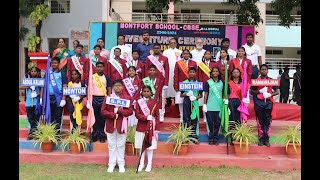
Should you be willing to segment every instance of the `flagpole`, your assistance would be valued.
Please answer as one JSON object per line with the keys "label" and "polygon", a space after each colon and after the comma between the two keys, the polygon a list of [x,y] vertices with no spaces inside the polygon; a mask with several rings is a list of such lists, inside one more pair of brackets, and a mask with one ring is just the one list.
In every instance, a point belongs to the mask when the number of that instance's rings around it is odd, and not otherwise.
{"label": "flagpole", "polygon": [[[225,66],[225,75],[224,90],[224,98],[228,97],[227,96],[228,82],[228,64],[226,61]],[[229,119],[228,104],[224,104],[225,109],[224,112],[225,116],[224,114],[224,123],[226,124],[225,122],[227,118]],[[229,150],[228,139],[228,135],[226,135],[227,145],[227,155],[229,155]],[[229,121],[228,119],[228,124],[227,122],[228,128],[227,128],[229,131]],[[225,130],[225,127],[224,128]]]}

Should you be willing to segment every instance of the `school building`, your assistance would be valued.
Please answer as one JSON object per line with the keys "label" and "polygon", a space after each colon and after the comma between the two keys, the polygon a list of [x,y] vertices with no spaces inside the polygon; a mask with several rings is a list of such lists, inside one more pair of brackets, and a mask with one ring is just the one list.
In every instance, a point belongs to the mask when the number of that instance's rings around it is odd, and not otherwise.
{"label": "school building", "polygon": [[[72,41],[78,39],[85,47],[85,51],[88,52],[89,38],[89,21],[108,21],[145,22],[166,22],[189,23],[226,24],[235,24],[237,20],[236,14],[237,6],[221,4],[227,0],[190,0],[187,2],[174,4],[170,2],[169,9],[161,13],[146,13],[145,0],[50,0],[48,3],[51,9],[51,15],[43,22],[41,31],[42,43],[42,52],[52,52],[57,46],[58,42],[57,38],[64,38],[68,48],[72,50]],[[261,47],[263,61],[271,66],[269,73],[271,77],[276,78],[279,68],[283,68],[289,64],[291,77],[295,71],[293,66],[301,62],[301,9],[295,9],[292,14],[297,20],[288,28],[279,25],[279,21],[275,13],[270,4],[272,0],[262,0],[257,4],[259,9],[264,23],[260,23],[256,30],[258,33],[255,38],[255,43]],[[24,76],[29,59],[27,55],[27,37],[26,40],[19,43],[19,57],[20,79]],[[26,18],[22,18],[19,23],[29,28],[31,32],[35,32],[35,27],[32,26]]]}

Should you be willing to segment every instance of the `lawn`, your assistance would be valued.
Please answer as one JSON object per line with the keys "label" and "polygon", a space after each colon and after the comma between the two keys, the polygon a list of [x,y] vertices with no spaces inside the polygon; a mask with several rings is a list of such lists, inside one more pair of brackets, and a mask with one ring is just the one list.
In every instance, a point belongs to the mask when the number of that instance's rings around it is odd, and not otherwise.
{"label": "lawn", "polygon": [[106,165],[78,164],[68,164],[62,165],[58,164],[19,164],[19,179],[24,180],[39,179],[62,179],[66,180],[73,179],[78,180],[113,179],[154,179],[158,180],[163,179],[199,179],[203,180],[222,179],[227,180],[231,179],[244,180],[252,179],[265,180],[275,179],[288,180],[297,180],[301,179],[301,170],[285,171],[266,171],[250,169],[243,169],[236,167],[229,167],[221,166],[217,168],[191,166],[193,167],[154,167],[150,173],[143,171],[136,174],[134,167],[126,168],[126,172],[123,174],[119,174],[117,167],[113,174],[107,173]]}

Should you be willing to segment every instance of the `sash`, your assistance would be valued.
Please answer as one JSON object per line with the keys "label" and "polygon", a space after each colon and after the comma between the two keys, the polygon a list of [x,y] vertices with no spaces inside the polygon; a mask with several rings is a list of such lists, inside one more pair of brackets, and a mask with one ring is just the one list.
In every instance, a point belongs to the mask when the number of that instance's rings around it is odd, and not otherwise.
{"label": "sash", "polygon": [[[140,98],[138,101],[138,103],[140,107],[140,108],[145,116],[151,115],[151,112],[147,105],[147,104],[143,98]],[[152,119],[153,131],[155,130],[155,126],[156,122],[155,123],[155,118],[153,117]],[[158,140],[157,134],[153,133],[153,137],[154,135],[157,140]]]}
{"label": "sash", "polygon": [[[198,100],[195,100],[191,102],[192,106],[192,109],[190,117],[191,117],[191,120],[194,120],[198,122],[199,124],[198,119],[200,119],[199,103]],[[199,92],[199,90],[193,90],[193,96],[196,96],[194,97],[198,96]],[[199,135],[199,125],[197,125],[196,132],[197,135]],[[191,82],[188,79],[183,82]],[[196,80],[195,82],[197,82]]]}
{"label": "sash", "polygon": [[198,64],[198,68],[199,66],[200,68],[210,79],[210,68],[203,62],[202,62]]}
{"label": "sash", "polygon": [[188,70],[188,66],[187,66],[185,62],[184,64],[184,60],[179,60],[181,61],[177,61],[178,64],[187,78],[189,78]]}
{"label": "sash", "polygon": [[[128,128],[128,118],[124,116],[123,117],[121,128],[121,132],[125,132],[123,133],[127,134]],[[116,119],[113,121],[115,121],[115,125],[116,125],[116,121],[118,118],[118,114],[116,114]],[[114,94],[110,94],[111,97],[118,97]]]}
{"label": "sash", "polygon": [[107,96],[106,91],[106,90],[103,86],[102,82],[101,82],[98,74],[96,72],[93,76],[94,83],[96,84],[99,89],[103,92],[104,96]]}
{"label": "sash", "polygon": [[[72,98],[72,103],[74,108],[73,117],[74,118],[76,119],[76,124],[80,126],[82,123],[82,115],[81,110],[83,109],[83,105],[81,101],[81,104],[79,101],[75,102],[74,102]],[[72,88],[74,84],[73,83],[71,80],[68,84],[69,85],[67,86]],[[72,129],[72,127],[69,128]],[[71,126],[71,123],[70,124]]]}
{"label": "sash", "polygon": [[221,112],[223,111],[221,111],[223,107],[222,101],[222,97],[221,97],[217,88],[214,82],[213,83],[213,79],[210,79],[206,82],[208,82],[210,89],[211,94],[213,94],[217,101],[219,105],[221,110],[220,111],[219,116],[221,119]]}
{"label": "sash", "polygon": [[[234,67],[240,66],[239,68],[240,72],[242,69],[243,71],[242,75],[241,92],[242,98],[249,98],[249,90],[248,92],[249,86],[247,76],[247,64],[245,61],[244,66],[243,70],[242,68],[242,67],[238,61],[235,61],[238,63],[234,65],[236,66]],[[240,113],[240,122],[247,122],[250,116],[248,108],[246,104],[240,99],[241,100],[241,104],[240,105],[237,109]]]}
{"label": "sash", "polygon": [[114,59],[112,59],[108,61],[115,67],[115,68],[119,73],[122,78],[123,78],[123,70],[121,64],[118,63],[120,62],[118,62]]}
{"label": "sash", "polygon": [[79,72],[82,76],[83,74],[83,70],[79,61],[77,57],[76,56],[72,56],[71,58],[73,63],[75,67]]}
{"label": "sash", "polygon": [[[62,99],[62,97],[61,93],[60,93],[58,88],[57,85],[56,80],[54,76],[52,71],[50,69],[49,73],[50,71],[49,76],[51,85],[53,89],[56,100],[57,107],[58,106],[59,106]],[[62,77],[62,74],[61,75]]]}
{"label": "sash", "polygon": [[154,94],[150,97],[153,98],[154,98],[154,96],[156,92],[156,91],[153,84],[150,79],[149,77],[146,77],[142,79],[143,82],[145,86],[150,86],[152,91],[152,94]]}
{"label": "sash", "polygon": [[94,57],[96,56],[91,56],[91,58],[90,58],[93,65],[96,67],[96,63],[98,62],[98,58]]}
{"label": "sash", "polygon": [[156,56],[150,55],[148,57],[150,60],[157,68],[161,73],[164,78],[165,76],[165,72],[164,68],[160,62],[154,57]]}
{"label": "sash", "polygon": [[136,91],[132,83],[129,78],[126,78],[121,81],[123,81],[126,88],[129,93],[130,96],[133,97],[135,95]]}
{"label": "sash", "polygon": [[[244,75],[243,71],[244,72],[243,68],[240,64],[240,60],[239,60],[235,58],[235,59],[232,60],[234,65],[235,65],[235,68],[239,69],[241,73],[242,76],[244,76]],[[244,60],[243,58],[242,62]]]}
{"label": "sash", "polygon": [[233,93],[237,96],[240,101],[242,100],[241,95],[241,89],[231,80],[229,80],[229,84]]}

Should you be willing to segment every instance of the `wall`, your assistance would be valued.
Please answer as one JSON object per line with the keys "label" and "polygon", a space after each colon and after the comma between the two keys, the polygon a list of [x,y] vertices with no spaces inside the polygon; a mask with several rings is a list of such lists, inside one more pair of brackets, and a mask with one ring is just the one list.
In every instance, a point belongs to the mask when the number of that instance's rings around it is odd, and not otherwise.
{"label": "wall", "polygon": [[132,8],[133,10],[132,5],[132,0],[113,0],[111,4],[111,8],[113,8],[114,9],[116,13],[120,14],[120,15],[124,21],[126,21],[130,22],[132,19]]}

